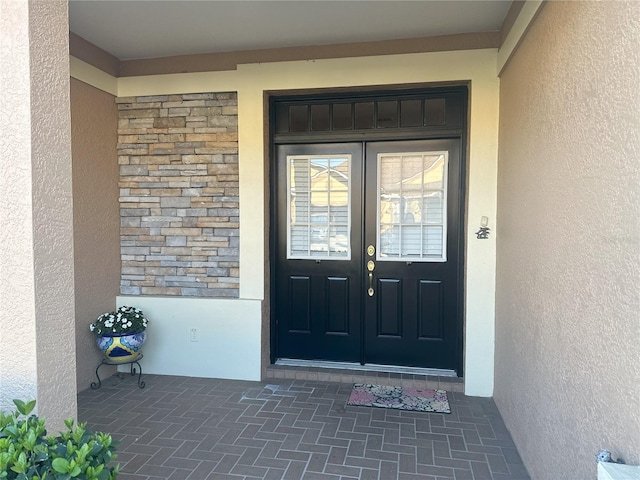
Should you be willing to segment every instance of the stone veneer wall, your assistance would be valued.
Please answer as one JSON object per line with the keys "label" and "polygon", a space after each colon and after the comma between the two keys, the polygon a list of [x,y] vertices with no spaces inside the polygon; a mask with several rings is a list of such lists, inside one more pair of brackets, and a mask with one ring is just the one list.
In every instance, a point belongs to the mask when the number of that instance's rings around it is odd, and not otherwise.
{"label": "stone veneer wall", "polygon": [[121,270],[121,294],[211,297],[237,297],[239,293],[239,203],[237,123],[237,93],[229,92],[118,98],[119,121],[118,128],[118,150],[120,170]]}

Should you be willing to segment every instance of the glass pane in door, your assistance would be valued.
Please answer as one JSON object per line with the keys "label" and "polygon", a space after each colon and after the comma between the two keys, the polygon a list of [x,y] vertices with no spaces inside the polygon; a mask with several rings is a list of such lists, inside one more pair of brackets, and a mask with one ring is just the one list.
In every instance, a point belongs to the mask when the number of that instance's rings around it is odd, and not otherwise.
{"label": "glass pane in door", "polygon": [[288,220],[287,259],[320,259],[325,258],[347,260],[351,258],[350,235],[351,228],[350,200],[350,179],[351,155],[334,155],[330,156],[288,156],[287,188],[288,194],[287,200]]}
{"label": "glass pane in door", "polygon": [[378,226],[377,230],[378,260],[397,261],[442,262],[446,261],[446,197],[448,151],[433,152],[387,153],[378,154]]}

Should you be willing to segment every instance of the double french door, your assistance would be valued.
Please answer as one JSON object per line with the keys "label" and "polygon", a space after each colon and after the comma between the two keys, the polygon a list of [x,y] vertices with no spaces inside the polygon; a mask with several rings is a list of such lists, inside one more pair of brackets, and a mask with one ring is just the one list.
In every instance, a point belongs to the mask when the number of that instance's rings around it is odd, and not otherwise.
{"label": "double french door", "polygon": [[459,139],[388,141],[277,145],[276,231],[275,300],[277,358],[339,361],[459,370],[461,361],[460,283],[461,247],[461,178],[462,156]]}

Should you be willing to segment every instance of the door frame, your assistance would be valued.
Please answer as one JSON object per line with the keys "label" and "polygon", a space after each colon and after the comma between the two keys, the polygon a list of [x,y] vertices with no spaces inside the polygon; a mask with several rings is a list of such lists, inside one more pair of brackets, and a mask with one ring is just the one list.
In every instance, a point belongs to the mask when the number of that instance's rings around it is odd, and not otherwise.
{"label": "door frame", "polygon": [[[460,229],[457,245],[458,255],[457,281],[456,344],[456,372],[459,378],[464,376],[464,368],[465,292],[467,215],[468,191],[467,181],[469,165],[469,139],[470,98],[471,82],[467,81],[434,83],[295,90],[276,90],[264,92],[265,128],[265,171],[268,183],[268,240],[266,264],[268,282],[265,291],[265,305],[262,311],[268,314],[267,324],[269,339],[269,352],[261,356],[271,364],[275,364],[278,357],[278,344],[276,320],[276,279],[275,260],[277,253],[277,211],[276,194],[278,186],[276,144],[331,143],[353,141],[424,140],[446,138],[460,140],[461,166],[459,189],[460,195],[459,209]],[[464,103],[461,128],[452,129],[403,131],[378,130],[356,135],[352,132],[335,135],[320,135],[316,133],[294,134],[276,140],[275,120],[277,103],[287,101],[317,101],[339,99],[346,101],[355,101],[367,98],[381,98],[409,93],[438,94],[446,93],[451,91],[464,92]]]}

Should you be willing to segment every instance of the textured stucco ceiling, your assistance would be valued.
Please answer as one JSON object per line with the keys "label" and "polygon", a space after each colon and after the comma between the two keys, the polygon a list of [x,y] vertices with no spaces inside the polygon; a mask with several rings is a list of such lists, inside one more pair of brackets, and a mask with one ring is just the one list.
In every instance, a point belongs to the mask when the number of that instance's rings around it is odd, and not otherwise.
{"label": "textured stucco ceiling", "polygon": [[69,4],[70,30],[122,60],[202,53],[385,40],[492,31],[499,30],[511,4],[510,0],[464,1],[451,0],[447,1],[267,1],[155,1],[71,0]]}

